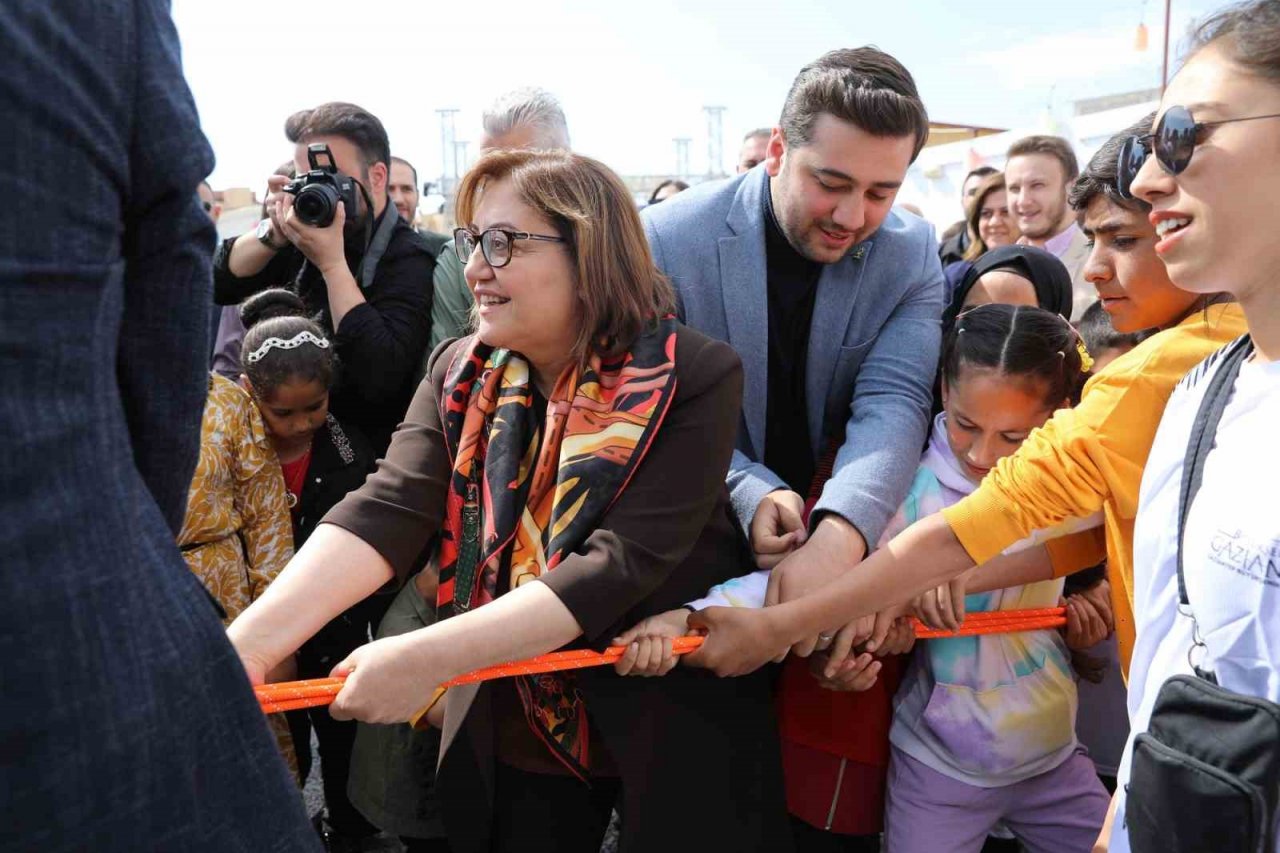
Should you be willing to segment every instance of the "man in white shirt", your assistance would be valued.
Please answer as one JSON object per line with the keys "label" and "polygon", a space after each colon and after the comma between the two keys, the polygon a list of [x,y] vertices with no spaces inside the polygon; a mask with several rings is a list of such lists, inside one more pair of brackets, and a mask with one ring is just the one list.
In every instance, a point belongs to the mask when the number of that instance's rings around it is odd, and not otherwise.
{"label": "man in white shirt", "polygon": [[1059,136],[1034,135],[1018,140],[1009,148],[1005,170],[1008,203],[1022,233],[1021,243],[1042,248],[1056,255],[1068,269],[1073,283],[1073,321],[1079,320],[1085,310],[1096,298],[1095,288],[1084,279],[1084,269],[1089,253],[1087,241],[1067,200],[1068,190],[1078,174],[1078,161],[1070,143]]}

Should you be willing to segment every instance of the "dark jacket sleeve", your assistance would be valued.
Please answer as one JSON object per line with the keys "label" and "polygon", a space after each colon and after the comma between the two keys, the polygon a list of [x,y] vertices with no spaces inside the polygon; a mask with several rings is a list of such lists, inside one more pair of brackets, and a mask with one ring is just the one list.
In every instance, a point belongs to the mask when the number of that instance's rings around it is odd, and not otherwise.
{"label": "dark jacket sleeve", "polygon": [[678,391],[657,438],[626,488],[594,533],[554,570],[540,578],[565,604],[583,629],[586,640],[597,646],[608,642],[622,626],[620,620],[632,608],[659,587],[684,560],[704,530],[725,484],[740,412],[743,380],[740,359],[729,345],[694,334],[683,334],[677,343]]}
{"label": "dark jacket sleeve", "polygon": [[207,391],[210,315],[210,259],[214,242],[214,227],[199,205],[196,187],[213,168],[213,152],[201,131],[194,102],[182,74],[178,38],[164,2],[139,2],[134,127],[129,152],[130,183],[126,199],[124,240],[125,284],[117,372],[135,463],[175,535],[182,525],[190,481],[198,458],[202,412]]}
{"label": "dark jacket sleeve", "polygon": [[354,534],[369,544],[391,564],[400,580],[405,579],[414,567],[429,538],[438,532],[444,519],[450,464],[444,441],[438,403],[438,393],[459,341],[444,342],[435,352],[428,366],[428,376],[419,386],[402,424],[394,433],[388,452],[362,486],[326,514],[321,523],[334,524]]}
{"label": "dark jacket sleeve", "polygon": [[231,272],[229,267],[231,250],[238,237],[232,237],[220,242],[213,260],[214,300],[217,305],[236,305],[254,294],[270,287],[288,287],[296,276],[304,260],[300,253],[290,245],[279,251],[262,270],[252,276],[238,277]]}
{"label": "dark jacket sleeve", "polygon": [[[659,587],[684,560],[701,534],[722,491],[732,451],[743,390],[740,359],[728,345],[688,333],[677,344],[677,393],[659,434],[623,494],[584,543],[542,579],[565,603],[592,643],[608,642],[628,611]],[[448,342],[436,350],[427,380],[420,385],[403,425],[395,433],[387,456],[363,486],[331,511],[323,520],[345,528],[373,546],[404,578],[443,519],[450,466],[442,435],[437,399],[457,342]]]}
{"label": "dark jacket sleeve", "polygon": [[343,364],[345,388],[370,404],[380,406],[397,395],[420,364],[430,335],[434,261],[408,227],[397,233],[387,255],[378,265],[373,284],[365,295],[367,301],[351,309],[343,318],[335,333],[336,351]]}

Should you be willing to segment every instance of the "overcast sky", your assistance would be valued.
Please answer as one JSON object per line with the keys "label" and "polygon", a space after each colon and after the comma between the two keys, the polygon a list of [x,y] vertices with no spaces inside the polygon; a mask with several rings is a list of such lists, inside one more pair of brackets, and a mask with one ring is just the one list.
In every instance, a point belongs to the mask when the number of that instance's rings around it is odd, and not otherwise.
{"label": "overcast sky", "polygon": [[[831,48],[874,44],[895,55],[913,72],[933,120],[1008,128],[1032,124],[1047,107],[1068,115],[1073,100],[1159,85],[1163,7],[1160,0],[1072,0],[1063,4],[1029,0],[960,3],[951,0],[787,0],[786,4],[688,0],[510,2],[503,0],[465,3],[309,0],[174,0],[174,15],[183,44],[185,70],[218,162],[210,181],[217,188],[265,185],[265,176],[292,153],[281,129],[290,112],[330,100],[352,100],[379,116],[388,128],[393,152],[415,162],[424,180],[441,174],[440,128],[435,109],[458,108],[458,139],[477,140],[481,108],[500,92],[522,85],[543,85],[563,100],[575,149],[600,158],[622,174],[660,174],[675,170],[674,137],[690,137],[690,164],[697,174],[707,169],[707,133],[703,105],[724,106],[724,166],[730,169],[744,131],[775,122],[788,85],[801,66]],[[1226,4],[1214,0],[1175,0],[1172,31],[1175,50],[1190,21]],[[1136,27],[1144,18],[1151,38],[1145,53],[1134,50]]]}

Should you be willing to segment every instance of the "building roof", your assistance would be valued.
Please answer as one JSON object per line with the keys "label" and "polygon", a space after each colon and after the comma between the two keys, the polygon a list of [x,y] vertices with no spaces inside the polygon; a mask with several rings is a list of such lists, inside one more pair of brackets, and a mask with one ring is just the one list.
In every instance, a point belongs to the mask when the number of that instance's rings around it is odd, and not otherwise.
{"label": "building roof", "polygon": [[929,147],[992,135],[1005,132],[1006,129],[971,125],[940,122],[930,122],[929,134],[925,147]]}

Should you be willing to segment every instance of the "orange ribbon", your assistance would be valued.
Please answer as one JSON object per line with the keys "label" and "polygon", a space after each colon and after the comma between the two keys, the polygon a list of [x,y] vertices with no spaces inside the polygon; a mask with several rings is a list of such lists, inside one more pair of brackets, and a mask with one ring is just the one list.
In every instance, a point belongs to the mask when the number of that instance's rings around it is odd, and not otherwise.
{"label": "orange ribbon", "polygon": [[928,628],[918,620],[912,619],[917,639],[935,639],[966,636],[976,636],[1058,628],[1066,625],[1065,607],[1003,611],[989,611],[969,613],[960,628],[955,631]]}
{"label": "orange ribbon", "polygon": [[[626,652],[626,646],[610,646],[602,652],[585,649],[566,650],[483,668],[461,675],[441,685],[429,705],[415,716],[416,721],[436,704],[447,688],[472,683],[520,675],[529,675],[613,664]],[[340,691],[346,680],[345,676],[268,684],[255,687],[255,692],[265,713],[273,713],[329,705]],[[672,654],[680,655],[695,651],[704,641],[700,635],[672,639]]]}
{"label": "orange ribbon", "polygon": [[[455,678],[438,687],[429,704],[415,715],[411,723],[419,728],[426,715],[450,687],[508,677],[607,665],[617,662],[626,651],[626,646],[612,646],[600,653],[586,648],[562,651],[478,669]],[[917,639],[927,639],[984,635],[1056,628],[1066,625],[1065,607],[1027,610],[999,611],[969,613],[958,631],[926,628],[919,620],[912,620]],[[264,713],[276,713],[331,704],[344,685],[347,676],[268,684],[254,688]],[[703,644],[703,636],[690,636],[672,639],[672,654],[681,655],[694,651]]]}

